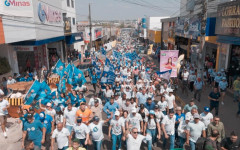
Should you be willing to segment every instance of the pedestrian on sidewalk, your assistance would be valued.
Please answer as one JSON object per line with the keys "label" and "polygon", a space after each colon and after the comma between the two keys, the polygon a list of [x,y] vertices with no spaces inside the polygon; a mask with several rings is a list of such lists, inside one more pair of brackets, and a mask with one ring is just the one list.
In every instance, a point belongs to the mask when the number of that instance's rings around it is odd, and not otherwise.
{"label": "pedestrian on sidewalk", "polygon": [[163,119],[161,123],[161,128],[163,132],[163,149],[166,149],[167,140],[171,141],[170,142],[170,148],[168,149],[174,149],[175,141],[175,124],[176,116],[174,115],[174,111],[169,111],[169,115],[166,115]]}
{"label": "pedestrian on sidewalk", "polygon": [[182,83],[182,91],[183,95],[185,92],[188,97],[188,90],[187,86],[188,88],[188,83],[189,73],[186,68],[185,70],[184,68],[184,72],[182,74],[182,80],[183,78]]}
{"label": "pedestrian on sidewalk", "polygon": [[67,128],[64,128],[62,123],[58,123],[60,124],[57,124],[57,128],[53,131],[51,142],[51,150],[54,150],[54,146],[55,140],[56,139],[58,150],[67,150],[69,146],[70,148],[71,146],[71,137],[69,132]]}
{"label": "pedestrian on sidewalk", "polygon": [[207,138],[203,146],[203,150],[218,150],[219,148],[218,149],[218,144],[217,139],[219,135],[218,130],[213,130],[210,137]]}
{"label": "pedestrian on sidewalk", "polygon": [[44,127],[43,129],[43,124],[38,120],[34,120],[33,115],[33,114],[27,114],[27,122],[25,122],[24,127],[22,144],[22,148],[26,147],[25,146],[25,141],[27,136],[28,137],[27,140],[32,140],[34,143],[34,150],[41,150],[41,146],[45,141],[45,133],[46,129]]}
{"label": "pedestrian on sidewalk", "polygon": [[75,138],[77,138],[78,139],[80,144],[85,148],[88,149],[88,145],[87,147],[89,140],[89,135],[90,131],[87,125],[82,122],[82,118],[80,117],[79,116],[76,120],[76,124],[73,127],[72,134],[71,132],[71,136],[72,138],[75,132]]}
{"label": "pedestrian on sidewalk", "polygon": [[112,119],[110,122],[109,130],[108,135],[109,137],[112,141],[112,150],[117,150],[115,149],[119,150],[121,149],[122,139],[122,135],[126,134],[125,133],[125,127],[124,123],[122,119],[120,119],[120,112],[118,111],[117,110],[114,114],[115,118],[114,116],[115,119]]}
{"label": "pedestrian on sidewalk", "polygon": [[216,77],[215,75],[214,82],[214,87],[217,87],[218,89],[219,83],[222,79],[221,72],[219,72],[218,72]]}
{"label": "pedestrian on sidewalk", "polygon": [[188,79],[189,83],[189,88],[192,93],[194,89],[194,82],[196,81],[196,77],[195,72],[192,72],[192,74],[190,74]]}
{"label": "pedestrian on sidewalk", "polygon": [[240,147],[240,140],[237,135],[234,131],[232,131],[230,137],[225,138],[221,143],[221,150],[238,150]]}
{"label": "pedestrian on sidewalk", "polygon": [[240,77],[238,77],[233,83],[234,97],[234,102],[238,102],[240,94]]}
{"label": "pedestrian on sidewalk", "polygon": [[204,87],[204,83],[201,78],[198,78],[194,83],[194,98],[196,99],[200,102],[202,91]]}
{"label": "pedestrian on sidewalk", "polygon": [[212,122],[208,125],[207,132],[208,135],[206,136],[210,137],[212,132],[214,131],[212,130],[218,130],[219,134],[218,138],[217,139],[218,142],[220,143],[225,137],[225,131],[224,124],[221,122],[219,117],[215,116],[213,122]]}
{"label": "pedestrian on sidewalk", "polygon": [[218,116],[219,110],[219,103],[220,93],[218,92],[218,88],[216,87],[214,87],[214,90],[209,94],[208,98],[210,101],[210,110],[211,112],[214,108],[215,110],[215,115]]}
{"label": "pedestrian on sidewalk", "polygon": [[196,113],[195,115],[194,113],[193,119],[194,117],[194,121],[188,123],[187,128],[187,134],[186,138],[187,136],[186,144],[189,145],[190,143],[191,150],[195,150],[196,148],[196,144],[197,140],[201,137],[201,135],[205,138],[206,136],[205,127],[204,123],[200,121],[200,115]]}
{"label": "pedestrian on sidewalk", "polygon": [[2,130],[5,138],[7,138],[6,127],[7,120],[8,110],[7,110],[10,106],[8,101],[4,99],[2,95],[0,95],[0,121]]}
{"label": "pedestrian on sidewalk", "polygon": [[221,104],[224,105],[224,99],[228,84],[225,76],[224,78],[223,76],[222,81],[219,82],[219,90],[221,93]]}
{"label": "pedestrian on sidewalk", "polygon": [[183,109],[183,113],[186,113],[191,112],[191,111],[193,108],[198,109],[197,105],[195,105],[194,98],[192,98],[192,100],[188,103],[190,104],[186,104]]}

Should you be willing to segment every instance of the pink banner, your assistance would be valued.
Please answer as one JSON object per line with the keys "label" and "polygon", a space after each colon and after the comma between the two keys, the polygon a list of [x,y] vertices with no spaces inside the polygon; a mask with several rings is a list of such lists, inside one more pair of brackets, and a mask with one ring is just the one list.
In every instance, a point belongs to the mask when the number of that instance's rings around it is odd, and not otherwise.
{"label": "pink banner", "polygon": [[161,50],[160,53],[160,72],[169,71],[167,70],[172,70],[171,77],[177,77],[177,68],[178,56],[179,50]]}

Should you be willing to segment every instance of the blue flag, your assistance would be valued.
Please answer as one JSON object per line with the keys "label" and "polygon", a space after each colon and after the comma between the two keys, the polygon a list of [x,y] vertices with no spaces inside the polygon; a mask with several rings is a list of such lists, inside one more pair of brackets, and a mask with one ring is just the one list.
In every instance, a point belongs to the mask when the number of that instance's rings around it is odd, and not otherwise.
{"label": "blue flag", "polygon": [[[63,72],[65,67],[65,64],[59,59],[56,64],[53,70],[51,71],[54,73],[56,73],[60,75],[60,77]],[[62,65],[63,66],[63,70],[59,70],[59,69]]]}
{"label": "blue flag", "polygon": [[26,105],[30,105],[33,101],[39,91],[41,87],[41,83],[37,82],[39,81],[34,81],[34,82],[31,87],[28,91],[25,98],[25,103]]}
{"label": "blue flag", "polygon": [[68,65],[65,70],[67,73],[67,80],[68,84],[72,85],[73,81],[72,82],[73,78],[73,65],[69,64]]}
{"label": "blue flag", "polygon": [[169,80],[172,72],[172,70],[168,70],[168,71],[161,72],[157,71],[156,74],[157,72],[158,76],[164,79]]}
{"label": "blue flag", "polygon": [[74,65],[73,66],[73,70],[75,79],[77,76],[78,78],[80,73],[81,75],[80,79],[82,79],[82,84],[85,84],[87,82],[85,76],[83,72]]}

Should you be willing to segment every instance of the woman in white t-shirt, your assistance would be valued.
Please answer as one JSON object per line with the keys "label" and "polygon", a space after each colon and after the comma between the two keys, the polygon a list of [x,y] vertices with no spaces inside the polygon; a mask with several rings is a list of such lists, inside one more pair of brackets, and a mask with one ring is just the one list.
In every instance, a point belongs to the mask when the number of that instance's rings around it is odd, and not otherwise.
{"label": "woman in white t-shirt", "polygon": [[104,90],[104,94],[106,102],[109,102],[111,97],[114,95],[113,90],[112,92],[112,88],[111,90],[109,86],[106,86],[106,89]]}
{"label": "woman in white t-shirt", "polygon": [[165,96],[162,96],[161,99],[162,100],[158,102],[159,107],[160,111],[163,111],[161,112],[165,115],[167,115],[168,109],[168,104],[166,100],[165,101]]}
{"label": "woman in white t-shirt", "polygon": [[153,138],[151,140],[147,141],[148,143],[148,150],[152,149],[152,144],[154,145],[157,141],[157,137],[159,140],[161,136],[160,123],[159,125],[160,120],[156,118],[155,113],[153,110],[150,110],[148,118],[147,116],[144,121],[145,121],[144,132],[143,132],[145,137],[147,133],[148,134]]}

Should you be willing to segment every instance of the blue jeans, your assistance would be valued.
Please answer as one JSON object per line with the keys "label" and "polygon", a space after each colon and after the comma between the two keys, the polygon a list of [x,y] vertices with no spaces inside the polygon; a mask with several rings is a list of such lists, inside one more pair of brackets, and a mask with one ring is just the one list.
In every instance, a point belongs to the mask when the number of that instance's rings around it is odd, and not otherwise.
{"label": "blue jeans", "polygon": [[57,149],[60,150],[67,150],[68,148],[68,146],[64,147],[61,149]]}
{"label": "blue jeans", "polygon": [[86,138],[84,139],[79,139],[79,144],[80,144],[86,149],[87,149],[87,145],[85,145]]}
{"label": "blue jeans", "polygon": [[[122,134],[118,135],[116,135],[112,134],[112,150],[120,149],[121,147],[122,138]],[[117,142],[119,142],[118,144],[118,148],[117,146]]]}
{"label": "blue jeans", "polygon": [[237,103],[240,93],[239,95],[240,92],[238,91],[234,91],[234,101],[236,101]]}
{"label": "blue jeans", "polygon": [[163,148],[166,149],[167,140],[170,140],[170,149],[169,147],[170,150],[174,149],[175,143],[175,134],[173,135],[168,135],[169,137],[169,139],[166,139],[163,133]]}
{"label": "blue jeans", "polygon": [[189,139],[189,143],[191,148],[189,149],[194,150],[196,149],[196,143],[195,143],[190,140]]}
{"label": "blue jeans", "polygon": [[179,136],[179,140],[180,144],[179,143],[179,148],[183,148],[183,146],[186,141],[186,139]]}
{"label": "blue jeans", "polygon": [[94,146],[94,150],[101,150],[102,139],[101,141],[93,141],[95,140],[92,141]]}
{"label": "blue jeans", "polygon": [[152,139],[153,140],[147,141],[148,145],[148,150],[152,150],[152,143],[153,145],[156,141],[156,129],[147,129],[147,132],[146,130],[147,134],[151,135]]}
{"label": "blue jeans", "polygon": [[66,125],[66,127],[68,130],[71,135],[72,129],[73,131],[73,126]]}
{"label": "blue jeans", "polygon": [[134,84],[135,86],[137,82],[139,77],[137,76],[139,75],[134,75]]}

